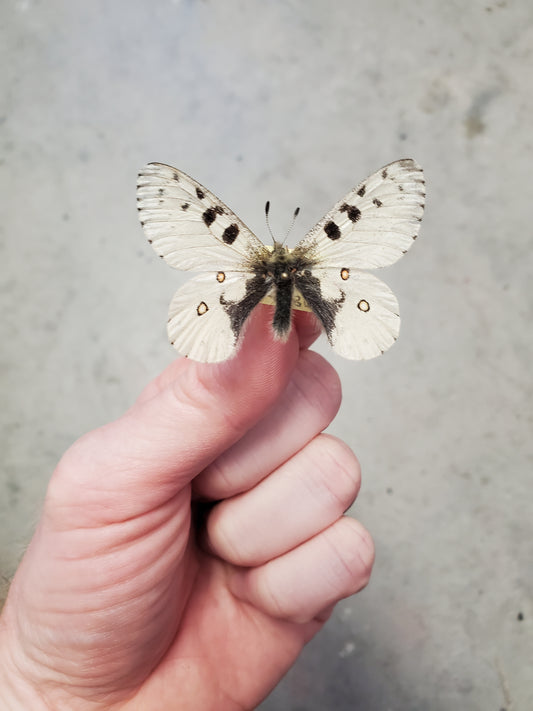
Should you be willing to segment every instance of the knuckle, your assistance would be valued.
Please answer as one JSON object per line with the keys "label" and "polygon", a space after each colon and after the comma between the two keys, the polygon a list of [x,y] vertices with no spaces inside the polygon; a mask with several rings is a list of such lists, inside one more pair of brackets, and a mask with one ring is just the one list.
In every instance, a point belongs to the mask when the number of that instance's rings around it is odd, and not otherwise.
{"label": "knuckle", "polygon": [[344,587],[347,595],[352,594],[363,589],[369,583],[375,557],[375,550],[373,541],[367,530],[357,521],[344,515],[332,528],[330,542],[336,554],[336,574],[340,585]]}
{"label": "knuckle", "polygon": [[267,610],[269,614],[276,618],[289,621],[294,611],[292,609],[287,597],[280,593],[280,587],[272,577],[267,574],[258,577],[256,581],[256,589],[257,599],[262,600],[262,606]]}
{"label": "knuckle", "polygon": [[214,507],[207,520],[207,536],[210,549],[226,561],[239,566],[247,564],[247,555],[242,542],[242,537],[237,535],[236,529],[232,522],[232,518],[228,516],[224,502]]}
{"label": "knuckle", "polygon": [[352,450],[341,440],[330,435],[320,434],[314,441],[315,446],[318,447],[318,452],[311,453],[312,458],[315,462],[329,495],[334,498],[339,505],[342,512],[351,506],[359,491],[361,484],[361,471],[359,462]]}
{"label": "knuckle", "polygon": [[191,417],[203,417],[207,415],[211,418],[216,417],[228,433],[232,433],[235,439],[242,435],[244,423],[243,418],[235,408],[222,406],[225,397],[221,389],[208,374],[206,369],[192,368],[187,371],[187,377],[178,378],[170,383],[170,392],[178,409],[184,413],[189,413]]}

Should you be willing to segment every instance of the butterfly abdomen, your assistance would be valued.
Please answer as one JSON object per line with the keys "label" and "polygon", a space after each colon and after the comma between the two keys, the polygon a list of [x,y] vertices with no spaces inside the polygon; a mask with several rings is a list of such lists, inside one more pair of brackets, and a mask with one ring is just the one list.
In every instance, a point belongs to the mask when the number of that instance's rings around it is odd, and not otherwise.
{"label": "butterfly abdomen", "polygon": [[285,340],[289,334],[291,326],[291,315],[292,305],[293,283],[291,278],[277,282],[276,285],[276,303],[274,316],[272,324],[275,336],[281,340]]}

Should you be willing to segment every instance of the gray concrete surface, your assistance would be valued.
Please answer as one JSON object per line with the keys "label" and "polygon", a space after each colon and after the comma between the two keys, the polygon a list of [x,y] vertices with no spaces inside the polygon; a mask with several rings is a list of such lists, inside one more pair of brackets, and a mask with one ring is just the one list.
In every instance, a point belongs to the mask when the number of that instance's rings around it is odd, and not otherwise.
{"label": "gray concrete surface", "polygon": [[300,237],[351,186],[386,162],[412,155],[426,168],[428,204],[420,238],[405,259],[381,274],[399,297],[403,320],[400,340],[384,357],[364,364],[333,358],[344,385],[344,405],[330,431],[348,441],[362,461],[364,483],[353,511],[374,535],[378,554],[371,584],[363,593],[345,602],[260,710],[471,711],[527,711],[533,708],[532,321],[532,90],[533,5],[528,0],[469,2],[359,2],[204,0],[89,2],[14,0],[0,4],[1,124],[0,156],[2,450],[0,557],[4,582],[12,575],[36,520],[48,478],[61,453],[79,434],[122,413],[142,386],[174,357],[164,332],[167,304],[182,276],[157,261],[137,224],[134,189],[137,170],[148,160],[166,161],[192,174],[221,197],[264,239],[263,203],[271,198],[273,229],[281,233],[295,204],[303,209],[293,236]]}

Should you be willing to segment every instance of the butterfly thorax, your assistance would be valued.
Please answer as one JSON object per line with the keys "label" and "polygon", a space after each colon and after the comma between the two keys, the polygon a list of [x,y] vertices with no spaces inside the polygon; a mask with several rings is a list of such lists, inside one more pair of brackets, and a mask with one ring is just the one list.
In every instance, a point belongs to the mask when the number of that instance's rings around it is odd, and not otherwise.
{"label": "butterfly thorax", "polygon": [[268,251],[255,265],[255,274],[264,279],[269,292],[273,292],[275,299],[275,311],[273,321],[273,329],[276,336],[283,340],[287,338],[291,327],[291,318],[292,300],[294,289],[298,287],[298,282],[301,277],[313,264],[312,260],[297,251],[292,251],[281,243],[275,242],[273,249]]}

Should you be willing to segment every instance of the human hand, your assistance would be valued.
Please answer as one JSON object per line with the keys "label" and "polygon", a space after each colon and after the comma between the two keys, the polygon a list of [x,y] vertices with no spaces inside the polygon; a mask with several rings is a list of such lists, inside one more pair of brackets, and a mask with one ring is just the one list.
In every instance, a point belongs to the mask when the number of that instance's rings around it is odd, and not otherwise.
{"label": "human hand", "polygon": [[342,515],[357,495],[360,481],[358,462],[343,442],[319,433],[331,422],[340,404],[340,384],[333,368],[317,354],[303,350],[316,336],[309,315],[300,313],[287,344],[271,340],[267,306],[253,315],[242,347],[234,360],[218,365],[203,365],[184,359],[177,360],[146,388],[132,408],[118,420],[85,435],[65,453],[50,482],[40,522],[13,581],[0,623],[0,702],[0,709],[64,710],[107,709],[234,711],[254,708],[288,670],[307,641],[321,628],[337,601],[366,586],[374,557],[370,536],[358,522]]}

